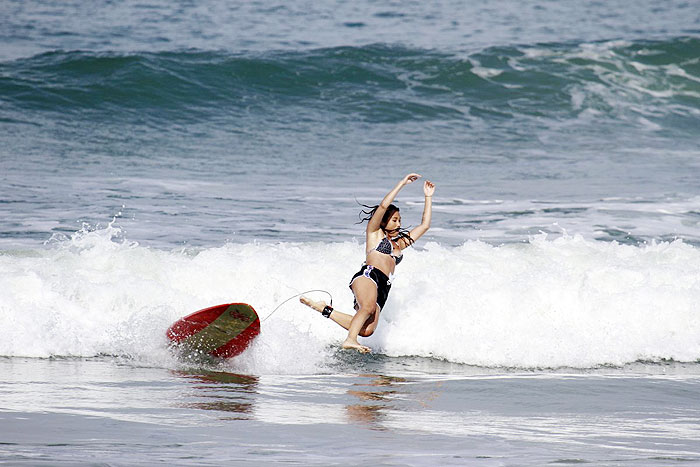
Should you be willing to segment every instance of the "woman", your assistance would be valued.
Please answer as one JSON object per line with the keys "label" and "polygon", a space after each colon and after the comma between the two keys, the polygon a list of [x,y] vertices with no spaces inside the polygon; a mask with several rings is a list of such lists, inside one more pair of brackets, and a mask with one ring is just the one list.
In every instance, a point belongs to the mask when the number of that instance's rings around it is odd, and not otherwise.
{"label": "woman", "polygon": [[362,211],[367,217],[363,219],[368,221],[366,232],[366,260],[361,269],[351,279],[350,286],[355,298],[355,316],[337,311],[322,301],[313,301],[303,297],[299,300],[349,331],[348,335],[342,345],[343,349],[355,349],[362,353],[370,352],[370,348],[359,344],[357,335],[365,337],[372,335],[377,326],[380,313],[387,299],[395,267],[403,258],[402,250],[410,246],[430,228],[432,209],[432,198],[436,186],[428,180],[424,184],[425,203],[421,224],[408,232],[401,229],[401,218],[399,210],[392,202],[402,188],[422,177],[412,172],[402,179],[384,198],[379,205],[375,206],[369,211]]}

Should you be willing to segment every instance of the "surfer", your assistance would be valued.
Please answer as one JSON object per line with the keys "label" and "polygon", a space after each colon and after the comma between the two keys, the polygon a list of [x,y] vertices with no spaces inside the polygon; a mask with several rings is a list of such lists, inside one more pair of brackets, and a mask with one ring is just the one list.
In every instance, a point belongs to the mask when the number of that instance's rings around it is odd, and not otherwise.
{"label": "surfer", "polygon": [[379,315],[387,299],[395,267],[403,258],[402,250],[410,246],[429,229],[432,215],[432,197],[436,187],[431,181],[425,181],[423,188],[425,199],[421,224],[409,231],[401,228],[401,216],[398,207],[391,203],[403,187],[415,181],[422,176],[414,172],[405,176],[383,199],[379,205],[366,207],[361,213],[365,215],[361,222],[367,221],[366,234],[366,260],[362,267],[351,279],[350,286],[355,298],[354,305],[356,313],[352,315],[337,311],[323,301],[314,301],[302,296],[300,301],[348,330],[348,335],[342,345],[343,349],[355,349],[362,353],[371,352],[370,348],[359,344],[358,336],[366,337],[373,334],[378,324]]}

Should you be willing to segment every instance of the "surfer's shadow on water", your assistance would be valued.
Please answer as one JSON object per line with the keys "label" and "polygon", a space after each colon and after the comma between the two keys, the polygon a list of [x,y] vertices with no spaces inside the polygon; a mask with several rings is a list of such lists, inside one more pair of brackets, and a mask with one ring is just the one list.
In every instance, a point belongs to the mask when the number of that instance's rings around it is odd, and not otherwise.
{"label": "surfer's shadow on water", "polygon": [[329,345],[326,348],[331,357],[332,361],[328,363],[329,367],[335,370],[341,370],[346,369],[352,371],[358,371],[369,365],[376,364],[380,364],[390,358],[384,355],[373,352],[362,353],[352,349],[342,349],[340,341],[337,344]]}

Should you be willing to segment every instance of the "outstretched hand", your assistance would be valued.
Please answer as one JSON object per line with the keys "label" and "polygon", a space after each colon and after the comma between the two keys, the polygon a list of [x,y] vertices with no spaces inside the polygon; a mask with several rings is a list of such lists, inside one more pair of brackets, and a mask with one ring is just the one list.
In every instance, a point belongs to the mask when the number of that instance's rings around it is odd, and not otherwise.
{"label": "outstretched hand", "polygon": [[423,186],[425,196],[428,197],[434,196],[433,195],[435,191],[435,184],[430,181],[426,180],[424,183],[424,188]]}
{"label": "outstretched hand", "polygon": [[407,175],[406,175],[402,181],[403,185],[406,185],[411,183],[415,181],[419,178],[421,178],[421,175],[416,173],[411,173]]}

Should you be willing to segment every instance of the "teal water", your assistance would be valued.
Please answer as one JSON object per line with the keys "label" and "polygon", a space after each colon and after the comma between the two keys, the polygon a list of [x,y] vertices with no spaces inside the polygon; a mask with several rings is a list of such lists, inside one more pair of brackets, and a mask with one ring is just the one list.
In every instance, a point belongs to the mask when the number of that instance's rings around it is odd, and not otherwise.
{"label": "teal water", "polygon": [[[329,235],[318,212],[322,212],[346,239],[348,220],[360,202],[375,198],[398,177],[389,170],[375,170],[376,163],[400,173],[417,169],[440,184],[442,196],[437,202],[438,225],[450,224],[449,235],[434,238],[456,244],[468,239],[492,238],[496,241],[520,241],[540,231],[557,232],[552,224],[601,239],[637,243],[655,238],[697,240],[696,196],[698,99],[698,38],[675,37],[664,40],[647,40],[533,44],[491,47],[466,54],[379,44],[294,51],[244,52],[209,51],[121,52],[53,51],[1,64],[4,185],[2,195],[5,204],[30,207],[32,217],[14,218],[28,209],[11,209],[0,234],[7,244],[46,241],[52,234],[76,232],[76,221],[102,225],[116,215],[136,239],[158,246],[218,244],[228,240],[274,239],[300,241]],[[235,205],[246,206],[246,225],[217,225]],[[287,215],[273,215],[275,223],[287,226],[269,233],[268,212],[256,199],[269,199],[268,209],[282,209]],[[198,224],[182,234],[166,232],[184,224]],[[516,220],[514,226],[490,222],[494,217]],[[39,176],[33,184],[26,181],[28,172]],[[649,205],[638,217],[640,204]]]}

